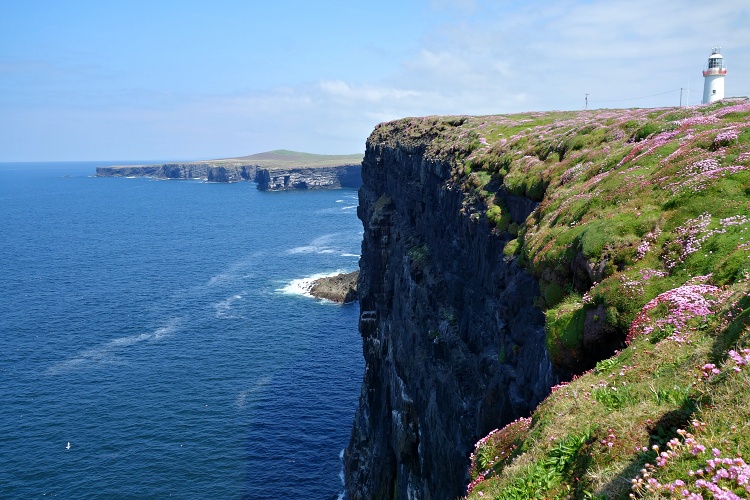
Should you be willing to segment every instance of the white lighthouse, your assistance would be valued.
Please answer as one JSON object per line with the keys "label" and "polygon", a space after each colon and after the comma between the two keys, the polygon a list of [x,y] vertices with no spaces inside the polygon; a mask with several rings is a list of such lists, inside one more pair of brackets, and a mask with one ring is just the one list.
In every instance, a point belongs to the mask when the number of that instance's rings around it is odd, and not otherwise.
{"label": "white lighthouse", "polygon": [[724,79],[727,72],[723,57],[720,53],[721,48],[713,48],[712,53],[708,60],[707,67],[703,70],[704,81],[703,104],[708,104],[724,98]]}

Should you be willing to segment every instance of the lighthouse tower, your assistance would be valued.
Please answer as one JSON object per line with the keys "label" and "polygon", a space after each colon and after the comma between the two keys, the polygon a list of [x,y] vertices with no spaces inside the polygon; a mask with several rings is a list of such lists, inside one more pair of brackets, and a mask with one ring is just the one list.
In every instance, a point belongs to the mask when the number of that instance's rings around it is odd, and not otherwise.
{"label": "lighthouse tower", "polygon": [[724,60],[720,53],[720,48],[713,48],[712,53],[708,60],[707,67],[703,70],[704,81],[703,104],[708,104],[724,98],[724,79],[727,72]]}

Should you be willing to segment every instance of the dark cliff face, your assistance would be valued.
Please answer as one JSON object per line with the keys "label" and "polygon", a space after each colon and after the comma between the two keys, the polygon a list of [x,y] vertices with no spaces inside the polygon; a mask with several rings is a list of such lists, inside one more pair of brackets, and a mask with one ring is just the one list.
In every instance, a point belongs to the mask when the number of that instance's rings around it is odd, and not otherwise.
{"label": "dark cliff face", "polygon": [[[494,233],[486,222],[474,220],[463,210],[464,192],[451,184],[451,161],[425,158],[427,137],[406,145],[373,133],[369,140],[363,165],[358,214],[365,227],[358,290],[361,309],[360,325],[366,369],[351,439],[344,458],[347,492],[350,499],[395,498],[452,499],[465,493],[470,453],[477,439],[519,416],[526,416],[547,394],[557,379],[545,350],[544,315],[533,303],[539,292],[536,281],[502,252],[509,235]],[[521,196],[506,199],[515,220],[522,221],[537,204]]]}
{"label": "dark cliff face", "polygon": [[97,177],[151,177],[161,179],[204,179],[211,182],[229,183],[243,181],[255,181],[260,191],[274,191],[318,189],[359,188],[361,184],[361,164],[346,164],[330,166],[275,168],[266,168],[256,165],[227,162],[216,164],[209,162],[198,162],[196,163],[169,163],[158,165],[144,165],[97,167],[96,173]]}
{"label": "dark cliff face", "polygon": [[259,169],[254,177],[260,191],[280,191],[300,189],[325,189],[348,188],[359,188],[361,184],[361,165],[343,165],[331,167],[272,169]]}
{"label": "dark cliff face", "polygon": [[257,167],[250,165],[217,165],[205,163],[170,163],[158,165],[148,165],[101,167],[97,167],[96,175],[100,177],[150,177],[162,179],[205,179],[211,182],[229,183],[255,179]]}

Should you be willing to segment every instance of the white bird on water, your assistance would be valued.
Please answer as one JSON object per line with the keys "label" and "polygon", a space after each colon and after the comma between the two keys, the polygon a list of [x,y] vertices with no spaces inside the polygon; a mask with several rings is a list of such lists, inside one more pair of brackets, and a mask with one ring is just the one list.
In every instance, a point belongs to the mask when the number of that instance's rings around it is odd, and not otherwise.
{"label": "white bird on water", "polygon": [[67,442],[66,449],[68,449],[68,451],[71,447],[71,446],[70,442]]}

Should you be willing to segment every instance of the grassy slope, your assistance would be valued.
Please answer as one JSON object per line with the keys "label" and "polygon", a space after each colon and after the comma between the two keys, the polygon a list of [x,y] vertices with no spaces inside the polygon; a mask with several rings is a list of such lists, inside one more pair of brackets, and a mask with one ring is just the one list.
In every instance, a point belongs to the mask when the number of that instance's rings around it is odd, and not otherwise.
{"label": "grassy slope", "polygon": [[[722,102],[695,108],[678,108],[537,113],[503,116],[407,119],[382,125],[374,133],[404,142],[429,140],[428,155],[456,160],[453,182],[467,192],[464,209],[474,219],[516,236],[504,249],[508,258],[518,258],[541,282],[540,306],[547,311],[547,345],[554,363],[581,376],[553,392],[528,420],[518,421],[479,442],[473,457],[471,498],[573,498],[682,497],[682,491],[712,499],[710,480],[722,466],[730,477],[715,482],[743,497],[750,497],[750,487],[744,486],[750,471],[740,457],[750,455],[750,369],[741,350],[749,346],[750,284],[750,103]],[[542,202],[521,227],[511,224],[498,192],[529,196]],[[715,455],[734,460],[734,469],[711,462]],[[617,354],[591,346],[623,346]]]}
{"label": "grassy slope", "polygon": [[[343,155],[323,155],[283,150],[275,150],[267,152],[233,158],[227,158],[189,162],[174,162],[178,164],[206,163],[218,166],[225,165],[242,165],[257,166],[268,170],[278,169],[317,168],[334,167],[346,165],[361,165],[363,154]],[[136,165],[127,165],[122,168],[132,168]],[[152,166],[150,165],[138,165],[142,166]]]}
{"label": "grassy slope", "polygon": [[275,150],[273,151],[235,158],[240,162],[258,166],[269,169],[331,167],[345,165],[356,165],[361,164],[363,158],[363,154],[345,155],[323,155],[297,152],[286,150]]}

